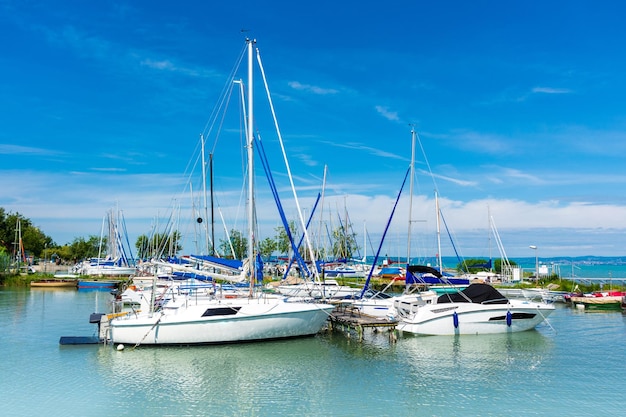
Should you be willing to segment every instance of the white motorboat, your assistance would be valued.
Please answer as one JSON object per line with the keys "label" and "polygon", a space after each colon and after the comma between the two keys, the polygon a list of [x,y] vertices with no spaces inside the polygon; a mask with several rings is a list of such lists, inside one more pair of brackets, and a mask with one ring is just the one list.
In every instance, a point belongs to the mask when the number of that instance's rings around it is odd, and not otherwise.
{"label": "white motorboat", "polygon": [[464,290],[457,293],[443,294],[431,303],[425,303],[419,299],[414,301],[398,299],[394,302],[399,321],[397,328],[401,331],[421,335],[489,334],[498,333],[518,332],[532,329],[545,320],[555,309],[554,305],[526,300],[519,300],[507,299],[494,288],[486,284],[472,284]]}

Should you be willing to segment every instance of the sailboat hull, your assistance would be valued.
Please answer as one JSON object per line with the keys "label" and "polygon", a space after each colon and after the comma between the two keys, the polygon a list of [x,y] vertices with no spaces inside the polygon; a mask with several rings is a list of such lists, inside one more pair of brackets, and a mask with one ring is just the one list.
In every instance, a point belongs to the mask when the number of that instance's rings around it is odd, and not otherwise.
{"label": "sailboat hull", "polygon": [[124,317],[115,319],[110,322],[109,336],[112,343],[152,345],[178,345],[217,344],[279,339],[313,335],[321,330],[334,306],[325,304],[317,304],[297,302],[286,302],[282,300],[236,299],[232,300],[216,300],[195,305],[185,305],[175,308],[165,308],[159,312],[151,314]]}
{"label": "sailboat hull", "polygon": [[412,314],[401,319],[397,327],[400,331],[421,335],[489,334],[519,332],[532,329],[545,320],[554,310],[554,305],[518,300],[509,300],[509,304],[453,303],[422,305]]}

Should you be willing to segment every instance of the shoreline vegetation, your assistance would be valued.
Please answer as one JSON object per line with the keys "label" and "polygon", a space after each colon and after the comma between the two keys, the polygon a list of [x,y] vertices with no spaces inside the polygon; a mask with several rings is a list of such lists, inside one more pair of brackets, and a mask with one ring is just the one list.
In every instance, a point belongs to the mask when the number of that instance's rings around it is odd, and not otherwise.
{"label": "shoreline vegetation", "polygon": [[[553,275],[534,280],[527,277],[523,280],[515,283],[502,284],[498,282],[490,283],[497,288],[524,289],[538,288],[556,291],[589,293],[597,291],[615,290],[626,291],[626,283],[622,280],[610,283],[608,289],[606,282],[597,282],[587,279],[583,282],[569,278]],[[29,288],[32,281],[61,279],[55,277],[55,272],[66,271],[66,266],[65,268],[49,271],[38,271],[28,274],[0,273],[0,286],[7,288]],[[370,287],[377,292],[385,289],[389,293],[401,293],[404,289],[404,282],[399,280],[391,284],[389,279],[371,278]],[[121,277],[109,276],[104,277],[84,275],[69,279],[95,281],[99,280],[119,281],[120,287],[132,280],[132,275],[130,278],[126,276]],[[340,284],[361,289],[366,279],[342,278],[332,278]],[[263,285],[276,280],[276,277],[264,276]]]}

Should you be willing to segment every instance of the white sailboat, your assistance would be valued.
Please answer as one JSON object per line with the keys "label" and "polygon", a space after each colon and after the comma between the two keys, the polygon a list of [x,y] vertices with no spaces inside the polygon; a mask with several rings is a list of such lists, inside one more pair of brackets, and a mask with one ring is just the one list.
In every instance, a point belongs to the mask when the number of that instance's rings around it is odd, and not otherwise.
{"label": "white sailboat", "polygon": [[[216,297],[199,299],[187,296],[172,298],[157,311],[151,311],[114,318],[110,321],[104,316],[100,326],[101,338],[116,344],[182,345],[245,342],[313,335],[320,331],[334,307],[330,304],[296,301],[292,301],[288,298],[265,293],[256,295],[252,290],[257,267],[255,262],[248,262],[251,293],[247,298],[234,298]],[[248,178],[248,260],[257,259],[254,238],[254,181],[253,158],[254,131],[253,118],[253,46],[255,41],[247,39],[248,71],[248,111],[247,118]]]}
{"label": "white sailboat", "polygon": [[[132,252],[128,243],[124,218],[121,210],[115,210],[111,209],[103,218],[98,257],[91,258],[75,265],[72,272],[79,275],[94,276],[106,276],[113,277],[130,276],[136,274],[137,270]],[[106,253],[106,257],[103,257],[102,251]],[[106,225],[107,235],[105,235],[105,227]],[[106,248],[103,247],[106,242]]]}

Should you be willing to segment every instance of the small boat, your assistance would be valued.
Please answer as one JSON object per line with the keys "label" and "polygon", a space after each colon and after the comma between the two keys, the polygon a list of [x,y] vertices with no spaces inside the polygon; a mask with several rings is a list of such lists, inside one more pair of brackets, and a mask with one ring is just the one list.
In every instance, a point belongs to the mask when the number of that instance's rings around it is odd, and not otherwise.
{"label": "small boat", "polygon": [[569,297],[570,301],[575,308],[581,309],[587,311],[622,311],[622,306],[626,301],[626,292],[620,291],[611,291],[607,292],[595,292],[590,295],[574,296]]}
{"label": "small boat", "polygon": [[31,287],[46,288],[77,288],[77,280],[73,279],[42,279],[40,280],[31,281],[30,284]]}
{"label": "small boat", "polygon": [[406,274],[405,269],[401,267],[394,267],[384,266],[376,275],[377,278],[385,280],[400,281],[404,281]]}
{"label": "small boat", "polygon": [[339,266],[329,269],[324,269],[324,276],[330,278],[336,277],[343,278],[365,278],[365,271],[357,269],[351,266]]}
{"label": "small boat", "polygon": [[104,290],[109,291],[116,288],[119,284],[120,281],[100,280],[78,280],[78,285],[77,283],[78,290]]}

